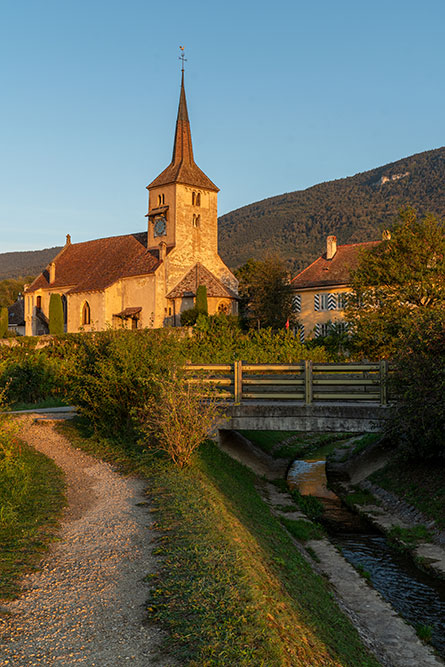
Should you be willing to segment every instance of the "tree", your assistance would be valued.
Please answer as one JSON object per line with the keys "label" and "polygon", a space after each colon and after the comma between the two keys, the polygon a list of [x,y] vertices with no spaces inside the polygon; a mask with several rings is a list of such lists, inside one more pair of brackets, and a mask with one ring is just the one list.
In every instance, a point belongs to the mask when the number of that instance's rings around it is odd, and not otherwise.
{"label": "tree", "polygon": [[387,238],[378,245],[363,251],[358,267],[351,275],[353,294],[346,314],[353,326],[355,347],[360,354],[370,357],[392,356],[403,343],[400,337],[401,332],[408,329],[414,318],[425,310],[440,312],[445,306],[445,223],[429,214],[420,220],[413,208],[402,209]]}
{"label": "tree", "polygon": [[196,309],[199,314],[208,315],[207,289],[206,285],[199,285],[197,289],[196,296]]}
{"label": "tree", "polygon": [[0,308],[0,338],[4,338],[6,336],[8,329],[8,309],[4,306]]}
{"label": "tree", "polygon": [[235,273],[239,281],[240,313],[243,320],[251,327],[270,327],[274,329],[283,329],[288,319],[290,324],[296,324],[296,317],[293,311],[293,296],[288,286],[288,273],[284,261],[277,255],[269,254],[261,261],[251,259]]}
{"label": "tree", "polygon": [[411,458],[422,459],[438,458],[445,460],[445,312],[425,308],[417,314],[407,330],[403,332],[403,345],[393,362],[390,380],[390,391],[396,399],[386,429],[389,436],[400,442],[403,453]]}
{"label": "tree", "polygon": [[50,297],[49,310],[49,333],[53,335],[60,335],[64,333],[64,319],[63,306],[61,296],[62,295],[53,293]]}

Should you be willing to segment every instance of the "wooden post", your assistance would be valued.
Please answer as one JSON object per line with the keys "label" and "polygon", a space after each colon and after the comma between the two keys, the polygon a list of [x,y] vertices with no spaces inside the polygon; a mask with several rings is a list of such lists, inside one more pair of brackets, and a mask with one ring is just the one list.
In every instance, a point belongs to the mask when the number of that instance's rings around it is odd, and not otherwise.
{"label": "wooden post", "polygon": [[381,360],[380,363],[380,405],[387,405],[387,388],[388,366],[388,360]]}
{"label": "wooden post", "polygon": [[242,397],[242,361],[240,360],[234,362],[234,399],[235,403],[241,403]]}
{"label": "wooden post", "polygon": [[312,404],[312,396],[313,392],[312,381],[312,362],[309,360],[305,360],[304,365],[305,394],[305,401],[306,405]]}

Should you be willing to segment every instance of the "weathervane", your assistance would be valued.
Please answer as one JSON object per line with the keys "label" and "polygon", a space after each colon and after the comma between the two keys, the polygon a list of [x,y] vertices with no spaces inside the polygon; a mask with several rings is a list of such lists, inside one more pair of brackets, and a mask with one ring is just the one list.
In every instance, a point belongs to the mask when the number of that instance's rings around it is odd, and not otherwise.
{"label": "weathervane", "polygon": [[185,57],[184,52],[184,48],[183,46],[179,46],[180,50],[181,50],[181,54],[179,57],[179,58],[182,62],[182,72],[184,72],[184,62],[188,61],[187,60]]}

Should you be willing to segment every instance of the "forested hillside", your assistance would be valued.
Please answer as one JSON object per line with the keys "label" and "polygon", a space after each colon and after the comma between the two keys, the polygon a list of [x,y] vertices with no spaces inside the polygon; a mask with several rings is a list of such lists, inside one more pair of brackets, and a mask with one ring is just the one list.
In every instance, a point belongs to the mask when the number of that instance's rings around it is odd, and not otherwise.
{"label": "forested hillside", "polygon": [[25,276],[37,276],[55,256],[60,251],[61,247],[54,247],[52,248],[35,251],[9,252],[0,254],[0,280],[8,278],[12,278],[16,279]]}
{"label": "forested hillside", "polygon": [[302,191],[288,193],[251,204],[222,216],[219,221],[220,253],[231,268],[242,265],[249,257],[260,258],[264,251],[276,250],[287,260],[293,271],[304,267],[324,251],[327,234],[336,234],[340,244],[380,239],[382,229],[390,225],[401,206],[408,204],[416,208],[420,213],[431,212],[440,217],[445,217],[445,147],[431,151],[424,152],[348,178],[323,183]]}

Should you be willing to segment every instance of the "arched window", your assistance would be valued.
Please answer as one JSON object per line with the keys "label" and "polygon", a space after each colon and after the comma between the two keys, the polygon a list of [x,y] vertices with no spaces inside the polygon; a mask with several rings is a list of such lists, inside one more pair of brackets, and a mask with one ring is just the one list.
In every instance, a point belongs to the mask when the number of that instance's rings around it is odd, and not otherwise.
{"label": "arched window", "polygon": [[158,197],[158,206],[161,206],[165,204],[165,195],[163,194],[159,194]]}
{"label": "arched window", "polygon": [[200,215],[193,214],[193,226],[196,228],[200,226]]}
{"label": "arched window", "polygon": [[196,194],[193,190],[192,195],[192,205],[195,205]]}
{"label": "arched window", "polygon": [[201,195],[200,193],[196,193],[196,206],[200,206],[201,204]]}
{"label": "arched window", "polygon": [[218,313],[221,314],[228,315],[229,313],[229,304],[226,302],[220,302],[218,305]]}
{"label": "arched window", "polygon": [[86,325],[90,324],[91,318],[90,307],[87,301],[83,304],[82,311],[82,315],[81,317],[82,325]]}

